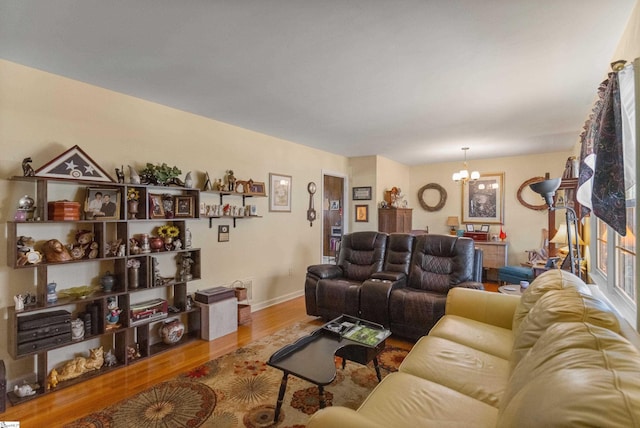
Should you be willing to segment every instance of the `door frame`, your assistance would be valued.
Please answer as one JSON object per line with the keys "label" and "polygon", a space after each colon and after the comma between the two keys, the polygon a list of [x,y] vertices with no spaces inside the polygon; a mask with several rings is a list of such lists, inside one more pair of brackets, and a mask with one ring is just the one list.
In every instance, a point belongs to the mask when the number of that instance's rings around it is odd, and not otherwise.
{"label": "door frame", "polygon": [[[324,211],[324,186],[325,176],[329,176],[341,178],[343,179],[343,193],[341,203],[343,208],[342,215],[342,231],[343,235],[349,232],[349,203],[348,196],[349,182],[348,177],[346,174],[334,171],[322,169],[321,174],[322,174],[321,181],[321,195],[320,204]],[[324,214],[321,217],[320,230],[321,235],[320,244],[320,260],[322,261],[324,256],[323,252],[325,235],[323,235],[324,227]]]}

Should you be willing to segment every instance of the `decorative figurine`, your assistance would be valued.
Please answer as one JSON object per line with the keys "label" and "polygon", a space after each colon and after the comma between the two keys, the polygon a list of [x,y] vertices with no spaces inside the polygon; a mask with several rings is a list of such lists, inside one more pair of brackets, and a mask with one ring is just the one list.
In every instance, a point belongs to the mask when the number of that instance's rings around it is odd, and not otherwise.
{"label": "decorative figurine", "polygon": [[118,184],[119,183],[125,183],[124,170],[122,165],[121,168],[115,168],[115,170]]}
{"label": "decorative figurine", "polygon": [[80,319],[78,317],[78,319],[71,321],[71,326],[72,340],[80,340],[84,338],[85,331],[84,326],[84,322]]}
{"label": "decorative figurine", "polygon": [[58,373],[55,368],[50,373],[48,381],[48,386],[55,387],[58,382],[75,378],[87,372],[100,369],[104,362],[104,358],[103,347],[101,347],[88,350],[90,354],[88,358],[83,356],[76,357],[72,360],[67,362]]}
{"label": "decorative figurine", "polygon": [[104,366],[109,367],[115,366],[117,363],[117,359],[113,352],[113,350],[109,350],[105,356],[104,357]]}
{"label": "decorative figurine", "polygon": [[234,191],[235,187],[236,178],[235,178],[233,170],[229,170],[228,169],[226,178],[227,190],[230,191]]}
{"label": "decorative figurine", "polygon": [[14,386],[14,394],[21,398],[31,396],[35,394],[36,394],[36,389],[40,388],[37,384],[33,386],[25,382],[21,386],[17,385]]}
{"label": "decorative figurine", "polygon": [[119,316],[122,311],[117,305],[116,298],[114,297],[109,297],[107,300],[107,306],[108,312],[106,316],[107,327],[105,328],[109,329],[120,328],[119,320]]}
{"label": "decorative figurine", "polygon": [[33,160],[29,157],[23,159],[22,164],[23,174],[26,178],[27,177],[35,176],[35,172],[31,165],[30,164]]}
{"label": "decorative figurine", "polygon": [[192,234],[189,228],[186,228],[185,231],[185,239],[184,248],[186,249],[190,249],[192,246]]}
{"label": "decorative figurine", "polygon": [[191,252],[182,253],[180,265],[181,267],[179,271],[179,278],[183,281],[189,281],[194,278],[191,272],[191,266],[195,263],[191,257]]}
{"label": "decorative figurine", "polygon": [[54,282],[52,282],[47,284],[47,299],[46,297],[47,303],[55,303],[58,299],[56,291],[57,284]]}
{"label": "decorative figurine", "polygon": [[138,173],[134,168],[129,165],[128,164],[130,179],[130,184],[141,184],[141,179]]}
{"label": "decorative figurine", "polygon": [[20,311],[24,309],[24,297],[20,294],[14,296],[15,309],[16,311]]}
{"label": "decorative figurine", "polygon": [[191,175],[191,171],[190,171],[186,174],[184,184],[185,189],[186,188],[192,188],[193,186],[193,180]]}
{"label": "decorative figurine", "polygon": [[51,263],[54,262],[62,262],[69,261],[73,259],[71,255],[67,249],[58,239],[52,239],[45,242],[42,249],[47,262]]}

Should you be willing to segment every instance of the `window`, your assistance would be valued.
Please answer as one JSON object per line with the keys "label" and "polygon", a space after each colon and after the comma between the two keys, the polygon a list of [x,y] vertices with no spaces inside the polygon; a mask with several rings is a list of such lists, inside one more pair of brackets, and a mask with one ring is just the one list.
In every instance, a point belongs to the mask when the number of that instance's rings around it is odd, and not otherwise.
{"label": "window", "polygon": [[592,278],[609,297],[612,302],[632,325],[636,325],[635,319],[636,315],[638,298],[636,294],[635,274],[636,270],[636,236],[637,230],[635,188],[627,196],[627,225],[626,236],[621,236],[599,219],[595,220],[596,235],[595,256],[596,263],[592,272]]}

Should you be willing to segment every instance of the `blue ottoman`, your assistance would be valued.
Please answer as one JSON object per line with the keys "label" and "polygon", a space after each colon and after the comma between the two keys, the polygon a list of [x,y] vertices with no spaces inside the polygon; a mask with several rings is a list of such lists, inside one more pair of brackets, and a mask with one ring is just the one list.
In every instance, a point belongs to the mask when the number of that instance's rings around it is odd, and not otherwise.
{"label": "blue ottoman", "polygon": [[527,281],[531,282],[534,277],[532,268],[521,266],[506,266],[498,269],[498,278],[501,283],[516,284],[520,285],[520,281]]}

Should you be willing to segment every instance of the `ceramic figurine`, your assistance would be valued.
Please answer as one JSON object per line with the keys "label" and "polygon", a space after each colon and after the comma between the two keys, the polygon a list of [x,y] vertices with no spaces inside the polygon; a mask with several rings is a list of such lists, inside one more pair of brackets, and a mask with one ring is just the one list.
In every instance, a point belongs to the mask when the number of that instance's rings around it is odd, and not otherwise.
{"label": "ceramic figurine", "polygon": [[22,164],[23,174],[25,177],[30,176],[35,176],[35,172],[30,164],[33,160],[29,157],[23,159]]}
{"label": "ceramic figurine", "polygon": [[117,305],[116,298],[111,297],[106,301],[108,302],[107,306],[108,312],[106,316],[106,320],[109,328],[118,328],[119,326],[118,321],[119,323],[119,316],[122,311]]}
{"label": "ceramic figurine", "polygon": [[20,386],[16,385],[14,387],[14,392],[17,396],[21,398],[29,396],[34,395],[36,392],[30,384],[24,383],[24,384]]}
{"label": "ceramic figurine", "polygon": [[24,298],[21,294],[17,294],[19,295],[14,296],[15,309],[16,311],[20,311],[24,309]]}
{"label": "ceramic figurine", "polygon": [[125,179],[124,174],[124,170],[122,165],[121,168],[115,168],[115,170],[118,184],[119,183],[124,183]]}
{"label": "ceramic figurine", "polygon": [[54,282],[47,284],[47,303],[55,303],[57,300],[57,295],[56,290],[57,284]]}
{"label": "ceramic figurine", "polygon": [[129,165],[128,164],[130,179],[130,183],[133,184],[139,184],[142,182],[138,173],[134,168]]}
{"label": "ceramic figurine", "polygon": [[186,175],[184,183],[184,187],[187,188],[192,188],[193,186],[193,180],[191,175],[191,171],[189,171]]}
{"label": "ceramic figurine", "polygon": [[104,366],[109,367],[115,366],[117,363],[117,359],[115,355],[113,354],[113,350],[109,350],[105,356],[104,357]]}

